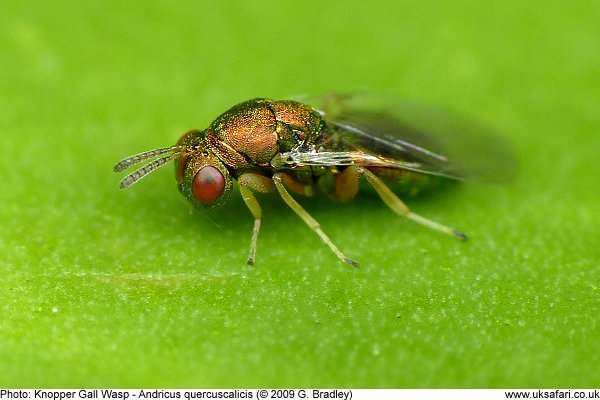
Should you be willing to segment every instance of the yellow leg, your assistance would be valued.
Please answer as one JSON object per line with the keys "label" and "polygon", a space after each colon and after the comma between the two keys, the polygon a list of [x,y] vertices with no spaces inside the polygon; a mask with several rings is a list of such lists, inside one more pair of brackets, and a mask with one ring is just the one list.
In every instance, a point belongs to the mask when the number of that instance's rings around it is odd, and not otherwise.
{"label": "yellow leg", "polygon": [[362,167],[348,167],[351,168],[356,168],[359,174],[364,176],[377,192],[383,201],[395,212],[400,215],[420,224],[443,233],[453,236],[461,240],[466,240],[467,236],[462,232],[428,219],[412,212],[379,178],[366,168]]}
{"label": "yellow leg", "polygon": [[339,259],[357,269],[360,265],[355,261],[345,256],[321,229],[319,223],[305,210],[302,207],[289,193],[282,182],[291,178],[283,173],[275,173],[272,178],[276,188],[283,200],[310,228],[316,232],[330,249],[336,254]]}
{"label": "yellow leg", "polygon": [[252,190],[265,193],[274,191],[275,187],[271,179],[264,176],[252,173],[241,174],[238,180],[241,195],[246,205],[254,217],[254,224],[251,241],[249,254],[247,264],[251,266],[254,265],[256,254],[257,239],[259,234],[262,217],[262,210],[258,202],[252,192]]}

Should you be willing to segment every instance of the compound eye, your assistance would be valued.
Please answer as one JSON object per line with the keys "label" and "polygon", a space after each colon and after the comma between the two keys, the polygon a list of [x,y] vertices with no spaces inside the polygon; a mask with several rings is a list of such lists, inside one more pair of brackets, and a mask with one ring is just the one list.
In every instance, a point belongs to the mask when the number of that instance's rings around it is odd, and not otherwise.
{"label": "compound eye", "polygon": [[225,178],[221,172],[216,167],[210,166],[205,166],[198,171],[193,179],[192,190],[194,196],[201,204],[209,204],[213,202],[223,193],[225,186]]}

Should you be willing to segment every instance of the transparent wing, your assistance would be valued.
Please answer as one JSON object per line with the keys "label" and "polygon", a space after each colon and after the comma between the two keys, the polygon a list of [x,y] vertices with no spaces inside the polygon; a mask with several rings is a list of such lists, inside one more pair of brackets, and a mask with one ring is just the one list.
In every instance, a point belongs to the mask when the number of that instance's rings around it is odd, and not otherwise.
{"label": "transparent wing", "polygon": [[367,93],[354,93],[302,99],[302,101],[320,111],[332,131],[311,149],[298,149],[288,154],[289,158],[307,165],[349,165],[380,166],[405,169],[462,180],[474,180],[492,182],[502,182],[510,180],[515,175],[516,159],[508,143],[489,129],[473,121],[441,108],[404,99]]}

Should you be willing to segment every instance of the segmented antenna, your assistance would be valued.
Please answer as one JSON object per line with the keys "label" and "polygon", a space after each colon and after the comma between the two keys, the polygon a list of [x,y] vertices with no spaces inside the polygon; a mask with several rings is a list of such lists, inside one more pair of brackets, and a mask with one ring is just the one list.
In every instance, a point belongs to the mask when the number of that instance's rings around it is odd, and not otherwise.
{"label": "segmented antenna", "polygon": [[181,150],[180,147],[182,146],[175,146],[169,147],[156,149],[130,156],[118,162],[113,168],[114,172],[120,172],[128,168],[133,165],[137,164],[142,161],[159,156],[168,152],[177,152]]}
{"label": "segmented antenna", "polygon": [[171,153],[171,154],[157,159],[147,164],[126,176],[120,181],[119,186],[121,189],[125,189],[134,184],[144,177],[178,156],[183,149],[183,146],[171,146],[173,147],[161,148],[137,154],[126,158],[118,162],[113,169],[116,172],[120,172],[134,165],[146,160],[151,159],[166,153]]}

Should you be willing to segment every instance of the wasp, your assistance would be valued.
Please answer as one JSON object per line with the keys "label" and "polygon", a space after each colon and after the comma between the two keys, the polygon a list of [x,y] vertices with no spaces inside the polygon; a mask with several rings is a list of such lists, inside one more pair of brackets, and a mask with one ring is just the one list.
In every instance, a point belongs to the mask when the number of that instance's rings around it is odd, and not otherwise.
{"label": "wasp", "polygon": [[480,125],[441,108],[379,95],[354,93],[350,94],[333,94],[301,101],[257,98],[236,105],[218,117],[204,130],[193,129],[184,134],[174,146],[160,148],[127,157],[114,166],[114,172],[120,172],[145,160],[153,160],[123,178],[119,185],[121,189],[128,188],[150,173],[171,161],[175,163],[175,176],[179,190],[193,205],[201,209],[217,207],[229,199],[236,179],[243,200],[254,218],[254,224],[247,263],[255,264],[257,244],[263,213],[254,193],[277,192],[282,199],[323,241],[342,262],[358,268],[358,263],[345,255],[324,232],[319,224],[291,195],[313,196],[318,193],[341,202],[353,200],[362,184],[370,185],[390,209],[400,216],[461,240],[468,239],[463,232],[426,218],[411,211],[396,193],[413,194],[447,180],[505,181],[513,175],[512,154],[507,144]]}

